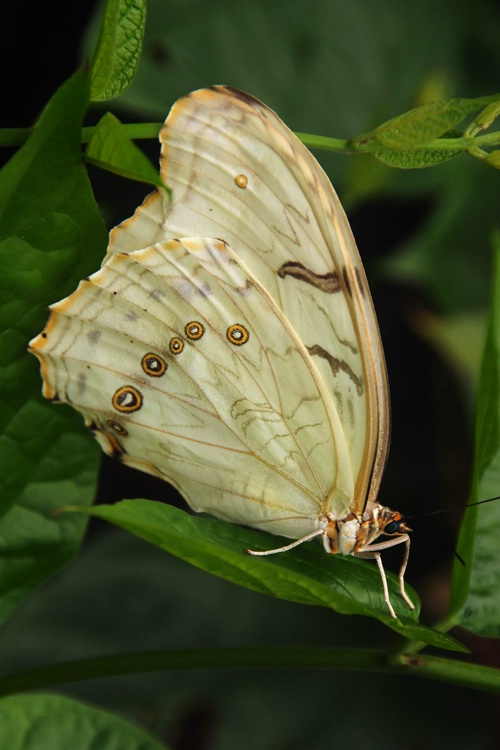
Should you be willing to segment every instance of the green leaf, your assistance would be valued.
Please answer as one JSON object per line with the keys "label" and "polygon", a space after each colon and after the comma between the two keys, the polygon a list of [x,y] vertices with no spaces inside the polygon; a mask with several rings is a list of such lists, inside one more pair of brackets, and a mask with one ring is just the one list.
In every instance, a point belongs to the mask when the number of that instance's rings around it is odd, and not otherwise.
{"label": "green leaf", "polygon": [[[457,550],[465,564],[456,561],[454,567],[451,613],[467,629],[478,634],[500,638],[500,599],[499,592],[500,570],[500,557],[498,553],[498,540],[500,536],[500,500],[468,508],[462,527]],[[495,237],[495,252],[496,268],[489,325],[481,369],[476,411],[476,439],[472,502],[495,497],[500,494],[500,234]]]}
{"label": "green leaf", "polygon": [[429,103],[413,109],[382,124],[376,128],[370,133],[361,135],[353,139],[353,144],[360,150],[375,144],[394,149],[407,149],[428,143],[430,141],[441,137],[454,128],[465,118],[477,110],[499,99],[497,95],[472,99],[463,99],[459,98]]}
{"label": "green leaf", "polygon": [[91,67],[91,100],[96,101],[106,100],[117,96],[127,89],[134,77],[141,53],[146,15],[146,0],[107,0],[105,11],[96,48]]}
{"label": "green leaf", "polygon": [[0,746],[9,750],[86,750],[93,748],[105,750],[167,750],[166,746],[158,742],[137,727],[110,713],[96,709],[74,700],[59,696],[39,694],[11,696],[0,700]]}
{"label": "green leaf", "polygon": [[[162,503],[144,500],[126,500],[112,506],[102,505],[88,509],[72,507],[65,510],[78,511],[104,519],[142,538],[168,552],[212,574],[261,593],[299,603],[329,607],[341,613],[372,616],[406,637],[451,650],[463,650],[462,646],[453,639],[419,624],[399,597],[394,576],[389,576],[391,598],[399,619],[391,618],[383,599],[380,578],[376,567],[364,561],[340,556],[328,556],[316,544],[305,544],[287,553],[274,555],[265,559],[244,555],[244,549],[269,549],[287,541],[255,530],[210,518],[190,515],[178,509]],[[410,591],[409,595],[418,606],[416,594]]]}
{"label": "green leaf", "polygon": [[375,151],[372,155],[377,159],[386,165],[403,169],[411,169],[428,167],[445,162],[458,155],[461,151],[421,150],[393,150],[389,148]]}
{"label": "green leaf", "polygon": [[500,150],[495,149],[482,159],[485,162],[496,169],[500,169]]}
{"label": "green leaf", "polygon": [[476,135],[479,131],[488,129],[500,114],[500,96],[498,100],[491,103],[486,106],[467,128],[467,134]]}
{"label": "green leaf", "polygon": [[84,504],[91,502],[97,472],[97,451],[81,428],[81,420],[66,409],[56,409],[40,397],[41,382],[36,361],[27,351],[28,341],[43,328],[47,316],[44,307],[74,289],[78,280],[97,268],[106,246],[106,232],[96,206],[81,157],[80,142],[81,124],[88,102],[88,81],[81,70],[58,90],[47,106],[29,139],[0,172],[0,256],[2,268],[0,279],[0,374],[1,382],[0,443],[0,622],[39,583],[64,564],[77,550],[85,524],[64,521],[62,525],[51,519],[51,512],[71,498]]}
{"label": "green leaf", "polygon": [[166,189],[165,185],[160,178],[158,171],[144,154],[128,136],[126,130],[118,119],[112,113],[106,113],[98,123],[89,142],[85,152],[85,157],[87,161],[97,166],[127,178],[148,183]]}

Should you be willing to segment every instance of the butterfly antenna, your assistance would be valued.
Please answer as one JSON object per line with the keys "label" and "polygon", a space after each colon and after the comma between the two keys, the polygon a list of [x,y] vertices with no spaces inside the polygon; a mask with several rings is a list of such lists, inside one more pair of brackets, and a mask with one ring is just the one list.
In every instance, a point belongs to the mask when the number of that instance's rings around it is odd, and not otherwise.
{"label": "butterfly antenna", "polygon": [[[405,516],[405,518],[417,518],[435,515],[445,513],[455,509],[452,508],[448,508],[444,509],[440,509],[423,513],[417,515],[409,516]],[[480,505],[495,501],[500,500],[500,496],[494,497],[471,503],[464,506],[464,508],[474,507]],[[466,567],[466,563],[459,553],[454,549],[452,549],[453,554],[463,567]]]}
{"label": "butterfly antenna", "polygon": [[465,561],[462,557],[458,552],[457,550],[453,549],[453,553],[456,558],[461,564],[465,569],[466,565]]}
{"label": "butterfly antenna", "polygon": [[[405,514],[405,519],[418,518],[447,513],[451,511],[456,510],[456,508],[440,508],[442,509],[434,510],[430,511],[412,515]],[[468,508],[473,507],[495,501],[500,500],[500,496],[494,497],[471,503],[465,504],[464,509]]]}

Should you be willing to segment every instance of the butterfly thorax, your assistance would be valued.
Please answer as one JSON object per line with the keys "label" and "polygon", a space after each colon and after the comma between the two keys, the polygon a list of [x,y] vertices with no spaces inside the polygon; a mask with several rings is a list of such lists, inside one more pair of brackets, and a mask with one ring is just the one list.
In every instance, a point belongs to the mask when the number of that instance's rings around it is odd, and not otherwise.
{"label": "butterfly thorax", "polygon": [[362,513],[350,512],[344,517],[340,519],[329,519],[325,529],[323,540],[325,549],[332,554],[355,555],[362,553],[382,534],[389,537],[403,537],[411,530],[404,522],[403,517],[400,513],[378,503],[373,503]]}

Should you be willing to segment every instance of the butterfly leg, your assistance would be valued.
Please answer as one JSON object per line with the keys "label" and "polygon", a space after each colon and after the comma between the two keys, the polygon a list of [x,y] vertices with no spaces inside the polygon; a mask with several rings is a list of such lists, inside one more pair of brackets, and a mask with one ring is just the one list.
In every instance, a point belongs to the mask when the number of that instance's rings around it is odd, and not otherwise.
{"label": "butterfly leg", "polygon": [[404,576],[409,558],[410,542],[408,535],[405,534],[377,544],[371,544],[353,554],[357,557],[375,559],[378,567],[382,582],[384,595],[384,600],[392,616],[396,618],[391,602],[390,604],[387,581],[380,554],[381,551],[398,544],[405,543],[405,552],[402,564],[399,573],[400,594],[408,606],[412,611],[415,607],[406,593],[404,585]]}
{"label": "butterfly leg", "polygon": [[255,550],[245,549],[245,553],[255,556],[265,556],[270,555],[288,551],[298,546],[303,543],[308,541],[324,533],[325,532],[321,529],[311,532],[311,533],[284,546],[268,550],[263,551],[259,551]]}
{"label": "butterfly leg", "polygon": [[371,559],[375,560],[379,571],[383,590],[383,598],[391,616],[395,619],[398,619],[390,600],[387,579],[380,552],[368,550],[363,550],[363,551],[355,553],[354,556],[363,559]]}
{"label": "butterfly leg", "polygon": [[405,540],[405,551],[399,574],[400,594],[403,599],[411,610],[415,609],[414,605],[406,593],[405,589],[405,585],[404,576],[408,562],[410,550],[410,539],[408,535]]}
{"label": "butterfly leg", "polygon": [[381,579],[383,590],[383,597],[386,604],[388,608],[389,612],[394,619],[398,619],[393,608],[389,595],[387,580],[380,553],[376,552],[371,555],[376,562],[378,567]]}

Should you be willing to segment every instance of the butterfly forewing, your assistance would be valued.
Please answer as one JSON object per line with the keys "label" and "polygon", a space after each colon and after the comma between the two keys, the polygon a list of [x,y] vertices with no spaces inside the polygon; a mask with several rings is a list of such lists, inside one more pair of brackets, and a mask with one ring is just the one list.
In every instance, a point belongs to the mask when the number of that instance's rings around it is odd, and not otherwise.
{"label": "butterfly forewing", "polygon": [[[207,236],[224,238],[272,297],[291,324],[320,373],[339,420],[348,450],[356,486],[350,501],[353,510],[362,510],[368,497],[376,498],[387,450],[389,425],[388,391],[382,347],[366,278],[345,214],[331,184],[316,160],[274,113],[252,97],[222,86],[196,92],[177,102],[161,132],[163,180],[174,191],[171,205],[167,196],[155,192],[135,214],[112,232],[109,254],[141,248],[166,237]],[[340,511],[333,501],[333,511]]]}

